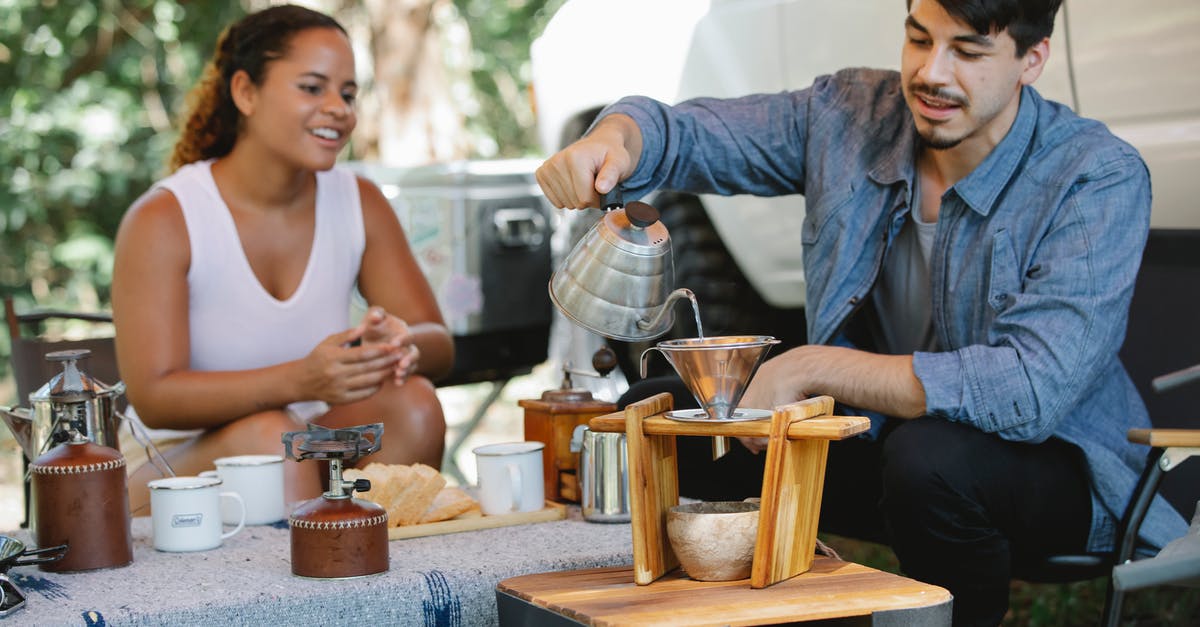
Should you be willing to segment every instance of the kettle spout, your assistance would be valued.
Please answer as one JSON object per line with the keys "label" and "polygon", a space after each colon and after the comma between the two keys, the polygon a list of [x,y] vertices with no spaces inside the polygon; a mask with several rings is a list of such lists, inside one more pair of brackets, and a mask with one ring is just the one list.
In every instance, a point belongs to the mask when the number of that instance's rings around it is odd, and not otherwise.
{"label": "kettle spout", "polygon": [[666,301],[658,310],[652,319],[648,320],[642,319],[637,321],[638,329],[654,333],[648,337],[657,337],[668,331],[670,317],[672,313],[672,307],[677,300],[685,298],[691,301],[694,310],[698,309],[697,301],[693,292],[687,288],[678,288],[670,293]]}
{"label": "kettle spout", "polygon": [[20,445],[26,457],[30,462],[37,458],[38,453],[34,448],[32,440],[33,420],[29,409],[0,406],[0,416],[13,434],[14,438]]}

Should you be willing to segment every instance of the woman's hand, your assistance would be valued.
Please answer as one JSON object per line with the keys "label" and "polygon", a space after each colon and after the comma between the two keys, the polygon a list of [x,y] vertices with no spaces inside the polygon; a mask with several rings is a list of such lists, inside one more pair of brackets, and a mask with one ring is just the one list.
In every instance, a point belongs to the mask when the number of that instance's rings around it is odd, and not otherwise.
{"label": "woman's hand", "polygon": [[[391,343],[365,342],[366,325],[361,324],[353,328],[330,336],[317,345],[301,362],[302,372],[300,379],[302,398],[324,401],[332,405],[355,402],[369,397],[377,391],[389,377],[393,377],[403,357],[402,352]],[[350,346],[358,339],[365,339],[360,346]]]}
{"label": "woman's hand", "polygon": [[412,339],[414,339],[408,324],[399,318],[386,312],[382,307],[371,306],[359,326],[363,329],[362,341],[363,345],[374,344],[388,346],[395,350],[398,358],[393,373],[393,379],[396,385],[402,385],[412,373],[416,371],[421,352]]}

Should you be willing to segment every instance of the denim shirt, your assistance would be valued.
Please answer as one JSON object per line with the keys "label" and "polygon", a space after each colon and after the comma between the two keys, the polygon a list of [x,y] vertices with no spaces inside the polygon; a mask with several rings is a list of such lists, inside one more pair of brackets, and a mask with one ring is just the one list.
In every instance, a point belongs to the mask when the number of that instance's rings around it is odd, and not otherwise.
{"label": "denim shirt", "polygon": [[[933,327],[943,352],[915,352],[912,366],[926,393],[926,414],[968,424],[1011,441],[1040,442],[1053,435],[1079,447],[1086,457],[1092,483],[1093,517],[1088,550],[1112,550],[1116,525],[1146,460],[1147,448],[1126,441],[1127,429],[1149,427],[1147,411],[1117,355],[1124,337],[1132,291],[1149,227],[1150,176],[1139,154],[1096,121],[1085,119],[1025,86],[1013,127],[982,163],[943,194],[931,263]],[[728,195],[805,195],[802,234],[809,342],[845,345],[843,327],[871,293],[887,250],[909,214],[918,144],[912,116],[902,96],[898,73],[854,68],[820,78],[805,90],[724,100],[699,98],[672,107],[641,97],[626,98],[603,112],[629,114],[641,128],[644,146],[636,170],[624,184],[628,199],[662,188]],[[1141,528],[1142,541],[1156,548],[1186,532],[1184,518],[1157,496]]]}

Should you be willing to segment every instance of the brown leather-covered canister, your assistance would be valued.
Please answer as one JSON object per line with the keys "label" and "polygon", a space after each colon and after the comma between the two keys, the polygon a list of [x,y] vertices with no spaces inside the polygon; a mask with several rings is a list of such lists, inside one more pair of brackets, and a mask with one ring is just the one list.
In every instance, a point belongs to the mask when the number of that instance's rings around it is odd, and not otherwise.
{"label": "brown leather-covered canister", "polygon": [[62,560],[40,564],[39,569],[51,572],[81,571],[125,566],[133,562],[125,460],[119,451],[83,440],[60,444],[30,464],[33,501],[35,505],[35,533],[39,547],[69,545]]}
{"label": "brown leather-covered canister", "polygon": [[387,512],[381,507],[368,501],[351,497],[333,498],[322,496],[303,503],[294,510],[289,520],[290,528],[292,573],[298,576],[314,578],[347,578],[386,572],[389,568]]}

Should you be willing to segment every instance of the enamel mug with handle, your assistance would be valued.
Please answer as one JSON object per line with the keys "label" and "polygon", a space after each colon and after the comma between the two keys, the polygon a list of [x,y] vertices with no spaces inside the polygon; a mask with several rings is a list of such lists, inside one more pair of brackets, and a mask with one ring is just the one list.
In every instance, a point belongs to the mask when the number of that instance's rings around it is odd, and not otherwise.
{"label": "enamel mug with handle", "polygon": [[[236,492],[221,492],[222,480],[215,477],[184,476],[159,479],[148,482],[151,498],[153,538],[154,547],[161,551],[174,552],[202,551],[219,547],[224,540],[244,529],[245,509],[243,500]],[[235,528],[231,531],[222,533],[220,503],[222,499],[233,500],[239,507],[239,515]]]}
{"label": "enamel mug with handle", "polygon": [[542,462],[542,450],[545,445],[541,442],[528,441],[493,444],[478,447],[472,450],[476,457],[481,511],[486,515],[498,515],[520,512],[539,511],[545,507]]}

